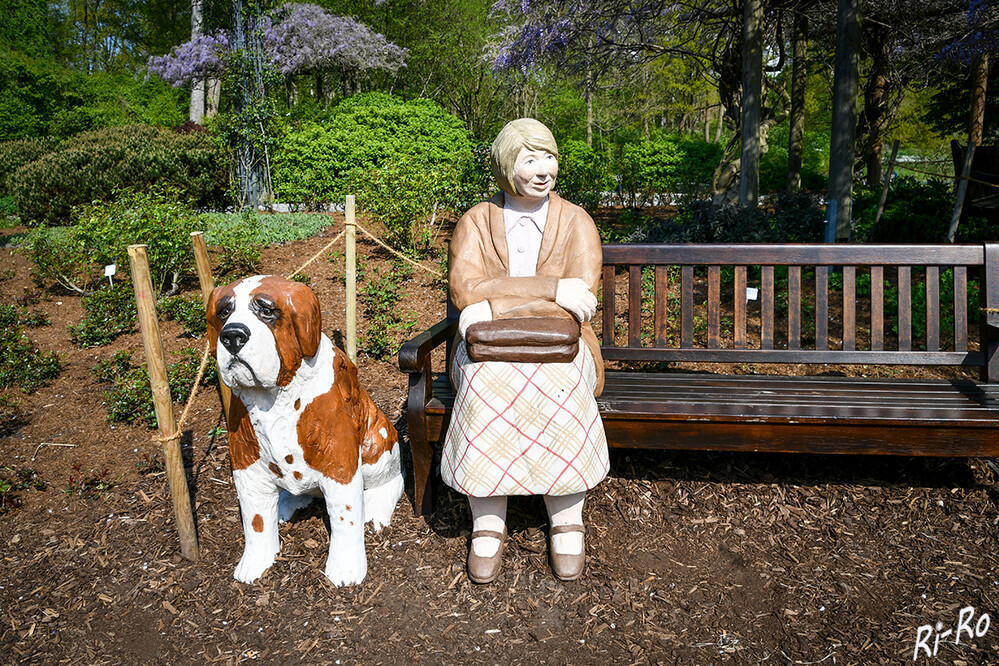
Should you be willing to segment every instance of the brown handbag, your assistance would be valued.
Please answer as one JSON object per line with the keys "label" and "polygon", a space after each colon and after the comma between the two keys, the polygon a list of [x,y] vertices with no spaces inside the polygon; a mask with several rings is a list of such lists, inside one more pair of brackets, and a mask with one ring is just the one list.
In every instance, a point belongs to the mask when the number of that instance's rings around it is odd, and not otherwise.
{"label": "brown handbag", "polygon": [[473,362],[498,361],[507,362],[562,363],[572,362],[579,351],[580,324],[572,317],[523,317],[485,321],[470,325],[466,331],[466,341],[468,356]]}

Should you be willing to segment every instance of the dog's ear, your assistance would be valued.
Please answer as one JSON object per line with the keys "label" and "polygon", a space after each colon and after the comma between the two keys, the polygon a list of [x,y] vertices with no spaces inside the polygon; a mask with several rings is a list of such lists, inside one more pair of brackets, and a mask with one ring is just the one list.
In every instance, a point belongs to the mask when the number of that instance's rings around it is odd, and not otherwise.
{"label": "dog's ear", "polygon": [[218,302],[222,294],[223,287],[217,287],[210,293],[206,308],[207,330],[210,346],[210,352],[213,357],[216,357],[216,350],[218,338],[221,328],[217,313]]}
{"label": "dog's ear", "polygon": [[291,319],[294,325],[294,330],[303,357],[310,357],[315,355],[319,348],[322,332],[321,309],[319,301],[312,289],[302,283],[292,282],[290,288],[290,297],[288,301],[288,306],[294,309]]}

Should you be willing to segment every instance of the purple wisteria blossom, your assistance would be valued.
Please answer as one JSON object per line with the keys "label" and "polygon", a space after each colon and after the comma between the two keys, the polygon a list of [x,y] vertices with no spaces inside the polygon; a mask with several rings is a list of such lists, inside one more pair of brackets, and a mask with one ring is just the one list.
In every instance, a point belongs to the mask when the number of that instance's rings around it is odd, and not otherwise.
{"label": "purple wisteria blossom", "polygon": [[406,50],[391,43],[385,37],[352,18],[332,15],[317,5],[290,3],[280,8],[272,19],[266,18],[264,24],[264,46],[270,65],[286,76],[315,70],[336,69],[357,72],[378,69],[394,72],[404,65]]}
{"label": "purple wisteria blossom", "polygon": [[[288,3],[276,10],[272,16],[265,16],[261,23],[265,56],[269,65],[286,76],[327,69],[337,69],[345,72],[360,73],[375,69],[395,72],[405,65],[406,49],[397,46],[363,24],[351,18],[336,16],[315,5],[309,4]],[[151,57],[147,64],[148,70],[176,87],[199,79],[222,75],[231,48],[228,34],[220,31],[214,35],[203,35],[176,47],[167,55]]]}
{"label": "purple wisteria blossom", "polygon": [[961,35],[942,49],[939,55],[939,59],[964,64],[971,64],[983,56],[993,56],[999,54],[999,6],[992,0],[970,0],[967,15],[967,22]]}
{"label": "purple wisteria blossom", "polygon": [[219,76],[224,69],[225,59],[230,47],[228,36],[225,32],[219,32],[214,35],[203,34],[172,49],[170,53],[162,56],[151,56],[147,64],[148,72],[159,77],[174,87],[178,87],[191,81]]}

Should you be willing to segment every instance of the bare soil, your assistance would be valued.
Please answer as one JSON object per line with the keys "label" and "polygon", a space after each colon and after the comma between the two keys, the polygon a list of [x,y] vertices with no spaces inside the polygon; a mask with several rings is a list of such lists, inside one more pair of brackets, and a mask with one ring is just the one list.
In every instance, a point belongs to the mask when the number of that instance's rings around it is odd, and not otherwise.
{"label": "bare soil", "polygon": [[[315,505],[281,528],[283,551],[275,565],[254,585],[236,583],[231,577],[243,545],[219,399],[215,390],[200,390],[182,430],[202,555],[197,563],[181,558],[165,474],[139,474],[142,463],[158,454],[152,429],[107,424],[101,386],[91,373],[95,363],[122,349],[142,349],[137,332],[99,349],[74,348],[66,328],[83,316],[79,297],[53,288],[40,291],[31,281],[29,263],[17,249],[0,247],[0,304],[36,291],[52,324],[29,332],[41,349],[59,351],[65,367],[57,381],[21,398],[26,420],[17,431],[0,438],[0,466],[40,472],[49,487],[17,492],[23,505],[0,516],[0,664],[218,663],[343,664],[413,663],[536,664],[816,664],[997,663],[999,630],[980,619],[999,610],[997,495],[992,461],[834,456],[612,451],[610,476],[587,497],[587,568],[581,580],[565,584],[554,579],[547,563],[546,519],[539,497],[511,500],[509,544],[502,574],[493,585],[474,586],[463,572],[471,521],[464,499],[438,484],[434,515],[414,518],[409,486],[390,527],[367,535],[369,574],[362,586],[334,589],[322,575],[329,541],[326,517]],[[324,305],[324,331],[342,345],[344,325],[343,254],[329,251],[305,270]],[[406,380],[393,357],[380,361],[360,356],[361,379],[404,436]],[[421,331],[443,316],[445,295],[432,274],[416,270],[401,306]],[[339,223],[319,237],[265,250],[260,272],[287,274],[328,243],[343,224]],[[179,325],[160,322],[165,350],[203,349],[204,341],[181,337]],[[88,500],[66,492],[69,483],[102,476],[113,485]],[[358,246],[370,269],[387,263],[389,255],[361,235]],[[954,634],[967,606],[981,635]],[[921,626],[941,624],[922,637],[928,649],[915,651]],[[184,289],[197,292],[193,276]]]}

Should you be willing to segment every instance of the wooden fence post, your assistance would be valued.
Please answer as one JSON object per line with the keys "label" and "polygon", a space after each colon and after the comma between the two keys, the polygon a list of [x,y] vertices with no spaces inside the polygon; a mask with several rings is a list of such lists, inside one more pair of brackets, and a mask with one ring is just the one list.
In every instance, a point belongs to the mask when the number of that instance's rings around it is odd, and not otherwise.
{"label": "wooden fence post", "polygon": [[345,267],[347,328],[346,333],[346,352],[352,363],[357,363],[357,356],[356,269],[356,234],[355,195],[347,195],[345,206]]}
{"label": "wooden fence post", "polygon": [[179,532],[182,556],[196,562],[199,556],[196,528],[190,502],[189,490],[180,447],[180,433],[177,429],[169,387],[155,307],[155,301],[145,245],[129,245],[128,250],[140,326],[146,357],[159,433],[163,448],[166,469],[173,501],[175,520]]}
{"label": "wooden fence post", "polygon": [[[191,233],[194,253],[202,296],[203,303],[206,307],[214,286],[208,254],[203,232],[199,231]],[[223,405],[223,410],[227,425],[229,420],[229,412],[231,400],[231,390],[220,379],[218,384]]]}
{"label": "wooden fence post", "polygon": [[900,142],[899,140],[894,140],[891,156],[888,164],[888,168],[884,178],[883,188],[877,209],[875,219],[872,226],[871,235],[873,238],[874,232],[877,228],[884,209],[889,188],[891,181]]}

